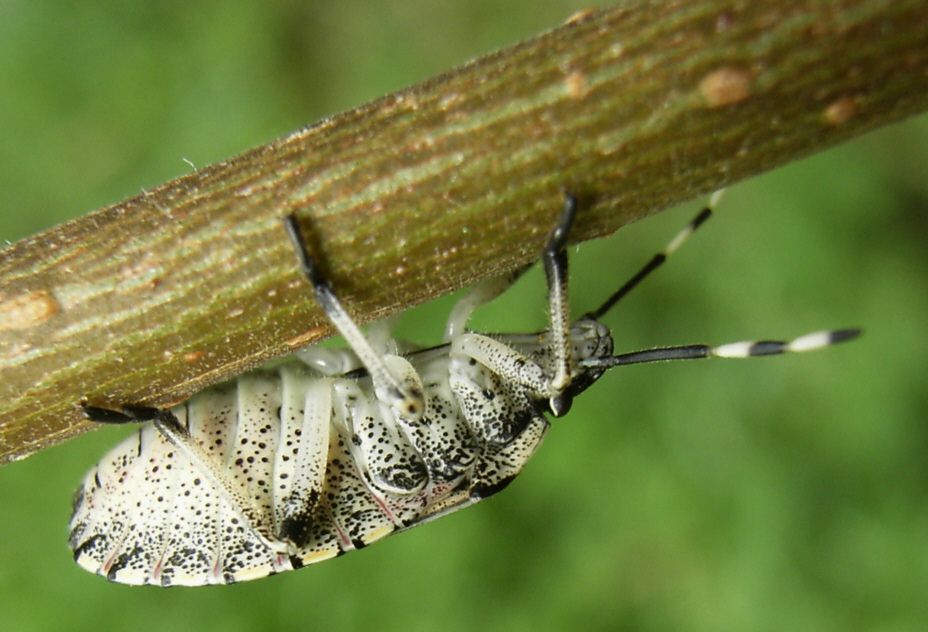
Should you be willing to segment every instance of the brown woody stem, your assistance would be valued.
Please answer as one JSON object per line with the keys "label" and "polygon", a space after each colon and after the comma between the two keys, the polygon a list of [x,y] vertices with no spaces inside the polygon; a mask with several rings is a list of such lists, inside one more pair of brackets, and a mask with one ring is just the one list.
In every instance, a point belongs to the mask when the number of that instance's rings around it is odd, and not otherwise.
{"label": "brown woody stem", "polygon": [[578,194],[582,202],[575,238],[603,236],[647,214],[920,111],[928,106],[928,4],[921,0],[754,0],[750,2],[688,0],[679,2],[636,2],[581,16],[556,29],[417,85],[15,244],[0,252],[0,462],[18,458],[86,429],[78,404],[85,398],[96,405],[177,403],[197,390],[322,337],[330,331],[299,272],[279,218],[297,211],[345,304],[363,321],[385,315],[534,260],[560,209],[564,187]]}

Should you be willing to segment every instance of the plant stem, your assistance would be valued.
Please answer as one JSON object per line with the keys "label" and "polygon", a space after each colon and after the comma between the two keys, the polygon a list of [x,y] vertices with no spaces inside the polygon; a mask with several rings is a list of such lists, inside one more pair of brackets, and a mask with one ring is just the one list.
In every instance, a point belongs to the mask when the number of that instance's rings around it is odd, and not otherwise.
{"label": "plant stem", "polygon": [[17,243],[0,252],[0,463],[19,458],[88,428],[78,405],[85,398],[97,406],[127,403],[163,406],[177,403],[200,389],[329,334],[329,328],[299,272],[279,219],[297,212],[342,300],[361,321],[378,318],[534,260],[559,211],[564,187],[580,195],[582,206],[574,237],[579,240],[606,235],[637,218],[926,109],[928,102],[928,3],[918,0],[747,1],[689,0],[678,2],[635,2],[581,16],[558,28],[419,84]]}

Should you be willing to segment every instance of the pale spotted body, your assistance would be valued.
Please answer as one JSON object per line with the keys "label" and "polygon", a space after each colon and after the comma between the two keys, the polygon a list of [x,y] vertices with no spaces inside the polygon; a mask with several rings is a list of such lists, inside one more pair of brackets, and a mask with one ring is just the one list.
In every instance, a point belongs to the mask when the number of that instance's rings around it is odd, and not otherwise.
{"label": "pale spotted body", "polygon": [[614,355],[611,333],[598,319],[680,245],[708,215],[707,208],[659,254],[597,310],[571,324],[567,308],[566,237],[577,207],[569,195],[562,218],[550,237],[543,259],[548,280],[550,327],[536,334],[486,335],[464,331],[472,310],[501,293],[516,277],[489,280],[477,286],[453,311],[446,329],[446,345],[398,354],[399,344],[383,335],[365,336],[354,324],[306,251],[293,217],[286,225],[320,304],[350,346],[344,350],[312,348],[274,368],[250,372],[227,384],[208,389],[169,411],[134,407],[116,411],[87,406],[88,417],[107,422],[150,421],[111,451],[88,473],[75,498],[70,541],[77,563],[88,570],[126,584],[203,585],[247,580],[325,560],[483,499],[508,485],[534,453],[551,425],[544,414],[565,415],[574,397],[614,366],[660,360],[763,355],[820,348],[857,335],[853,330],[815,333],[789,342],[734,343],[717,347],[686,345]]}
{"label": "pale spotted body", "polygon": [[[422,377],[427,410],[418,421],[399,420],[395,424],[371,396],[371,377],[327,376],[303,361],[292,359],[273,369],[250,372],[231,383],[205,390],[171,411],[184,431],[224,473],[240,500],[234,501],[152,424],[146,424],[107,455],[87,475],[75,501],[71,540],[79,565],[127,584],[195,585],[246,580],[324,560],[371,543],[395,531],[486,497],[512,480],[536,449],[550,424],[539,411],[538,394],[504,382],[484,366],[443,346],[406,356]],[[578,351],[612,351],[608,331],[601,327],[574,328]],[[498,338],[534,361],[545,360],[545,336],[541,334]],[[340,351],[343,366],[357,364],[357,358],[349,351]],[[304,480],[324,472],[324,482]],[[331,414],[320,421],[320,407]]]}

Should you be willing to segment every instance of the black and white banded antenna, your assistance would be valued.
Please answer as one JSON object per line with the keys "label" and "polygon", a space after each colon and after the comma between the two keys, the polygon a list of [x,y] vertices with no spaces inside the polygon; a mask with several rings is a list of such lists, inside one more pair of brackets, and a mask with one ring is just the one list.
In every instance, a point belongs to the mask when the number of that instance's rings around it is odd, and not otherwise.
{"label": "black and white banded antenna", "polygon": [[655,348],[627,353],[605,358],[593,358],[581,361],[581,366],[593,368],[610,368],[623,365],[638,364],[678,360],[713,358],[739,359],[753,357],[812,351],[853,339],[860,335],[861,330],[854,328],[820,331],[804,335],[789,341],[778,341],[768,340],[735,342],[714,346],[702,344],[695,344]]}
{"label": "black and white banded antenna", "polygon": [[584,318],[598,320],[609,311],[632,290],[636,287],[647,277],[664,263],[706,220],[710,218],[724,193],[726,189],[721,189],[712,193],[706,206],[700,210],[694,218],[670,240],[664,248],[656,254],[635,274],[617,290],[597,309],[586,314]]}
{"label": "black and white banded antenna", "polygon": [[[580,366],[606,369],[618,366],[679,360],[714,358],[736,359],[812,351],[857,338],[862,332],[857,327],[813,332],[788,341],[774,340],[741,341],[714,346],[703,344],[692,344],[646,349],[603,358],[591,358],[580,361]],[[584,316],[590,319],[597,320],[612,309],[617,303],[654,271],[660,267],[713,213],[725,191],[721,189],[711,195],[706,206],[633,276],[621,286],[597,309]]]}

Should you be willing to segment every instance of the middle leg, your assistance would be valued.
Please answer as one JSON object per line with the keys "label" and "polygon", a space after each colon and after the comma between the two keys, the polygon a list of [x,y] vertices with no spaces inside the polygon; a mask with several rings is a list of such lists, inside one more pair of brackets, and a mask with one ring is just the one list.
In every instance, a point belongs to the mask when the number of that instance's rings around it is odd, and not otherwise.
{"label": "middle leg", "polygon": [[410,379],[407,362],[398,356],[384,356],[377,352],[339,301],[329,283],[324,277],[317,263],[310,255],[294,214],[284,218],[284,226],[299,258],[301,269],[313,288],[316,299],[329,319],[370,374],[377,398],[386,404],[399,415],[412,419],[419,419],[425,410],[424,394],[418,379]]}

